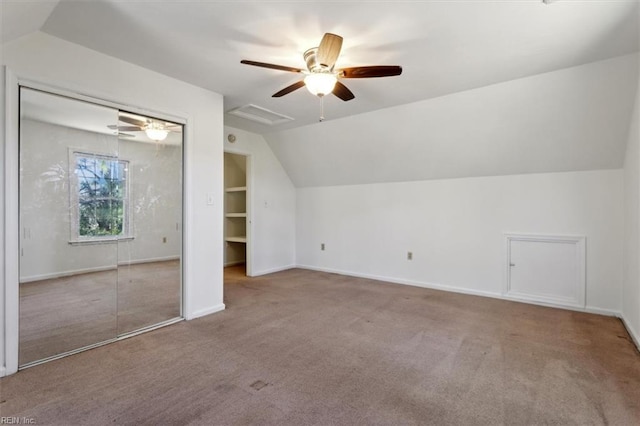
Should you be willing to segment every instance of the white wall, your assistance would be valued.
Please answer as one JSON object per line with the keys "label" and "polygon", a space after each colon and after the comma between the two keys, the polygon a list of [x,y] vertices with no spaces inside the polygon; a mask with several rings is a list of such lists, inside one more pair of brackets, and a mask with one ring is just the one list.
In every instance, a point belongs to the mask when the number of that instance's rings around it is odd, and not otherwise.
{"label": "white wall", "polygon": [[[223,100],[221,95],[179,81],[42,33],[35,33],[3,45],[2,65],[7,65],[21,80],[31,80],[124,105],[133,111],[184,118],[187,122],[185,148],[186,187],[184,284],[185,288],[185,316],[191,318],[223,309],[222,252],[222,239],[223,123]],[[9,374],[17,365],[17,337],[13,343],[8,341],[3,362]],[[212,195],[215,201],[214,205],[207,205],[207,193]],[[0,329],[5,329],[3,316]],[[18,285],[10,282],[3,285]],[[18,206],[7,206],[12,210]],[[4,141],[11,144],[17,141]]]}
{"label": "white wall", "polygon": [[[328,187],[302,188],[297,190],[297,264],[303,267],[376,278],[396,282],[495,296],[501,294],[503,282],[503,233],[555,235],[585,235],[587,243],[587,307],[594,311],[613,313],[620,311],[622,239],[623,235],[622,190],[622,170],[537,174]],[[413,261],[407,261],[407,251],[413,252]],[[326,251],[320,251],[321,242],[326,244]]]}
{"label": "white wall", "polygon": [[229,143],[225,137],[224,147],[225,151],[249,155],[251,165],[250,196],[252,268],[252,275],[259,275],[293,267],[295,263],[295,224],[296,220],[295,211],[295,189],[291,181],[262,136],[234,128],[225,126],[225,135],[233,133],[237,138],[235,143]]}
{"label": "white wall", "polygon": [[624,249],[624,278],[622,290],[622,314],[627,328],[635,339],[636,344],[640,349],[640,269],[639,265],[640,257],[640,233],[639,229],[640,221],[640,131],[639,127],[640,115],[640,89],[636,95],[636,102],[632,122],[629,129],[629,136],[624,166],[624,212],[625,216]]}
{"label": "white wall", "polygon": [[129,169],[130,191],[129,198],[131,205],[130,219],[132,228],[130,232],[135,239],[119,243],[120,247],[118,254],[120,263],[154,261],[178,258],[181,252],[182,202],[182,147],[177,145],[144,143],[123,139],[118,140],[119,158],[129,161]]}

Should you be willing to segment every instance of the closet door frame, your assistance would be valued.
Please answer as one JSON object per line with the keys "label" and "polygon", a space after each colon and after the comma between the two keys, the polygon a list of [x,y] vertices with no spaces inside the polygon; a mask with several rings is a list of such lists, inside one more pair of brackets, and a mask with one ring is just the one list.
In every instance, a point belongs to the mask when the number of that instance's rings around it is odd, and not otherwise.
{"label": "closet door frame", "polygon": [[[0,377],[18,372],[19,336],[19,119],[19,82],[17,77],[9,68],[4,67],[5,79],[4,83],[5,95],[5,144],[4,159],[5,181],[4,192],[5,197],[4,214],[5,219],[4,238],[4,250],[5,292],[0,291],[0,298],[4,297],[3,303],[5,332],[4,347],[0,347],[2,359],[0,365]],[[2,339],[0,339],[0,345],[4,345]]]}
{"label": "closet door frame", "polygon": [[0,315],[4,314],[4,328],[5,340],[0,339],[0,377],[16,373],[19,368],[19,230],[19,157],[20,113],[20,89],[24,87],[116,109],[166,120],[183,126],[182,143],[182,226],[181,259],[181,314],[182,318],[119,336],[114,340],[120,340],[176,322],[186,319],[189,311],[187,304],[188,286],[185,279],[187,275],[186,249],[188,236],[188,227],[185,220],[188,215],[188,204],[186,198],[189,186],[186,172],[188,165],[186,158],[188,121],[185,117],[88,95],[47,82],[33,80],[16,75],[9,67],[3,66],[4,80],[0,84],[4,84],[5,96],[4,114],[5,124],[4,177],[5,181],[4,190],[5,199],[4,212],[5,217],[4,238],[4,270],[5,290],[0,289],[0,305],[3,309]]}

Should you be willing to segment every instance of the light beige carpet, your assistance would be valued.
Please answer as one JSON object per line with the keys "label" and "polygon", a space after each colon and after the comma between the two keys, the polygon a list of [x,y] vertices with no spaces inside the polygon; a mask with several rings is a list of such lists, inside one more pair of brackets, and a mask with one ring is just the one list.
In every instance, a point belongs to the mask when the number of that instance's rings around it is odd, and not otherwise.
{"label": "light beige carpet", "polygon": [[0,415],[33,418],[39,424],[246,425],[455,425],[597,424],[640,425],[640,357],[619,320],[613,318],[302,270],[292,270],[253,279],[245,278],[237,268],[227,270],[224,312],[172,326],[23,371],[0,381]]}

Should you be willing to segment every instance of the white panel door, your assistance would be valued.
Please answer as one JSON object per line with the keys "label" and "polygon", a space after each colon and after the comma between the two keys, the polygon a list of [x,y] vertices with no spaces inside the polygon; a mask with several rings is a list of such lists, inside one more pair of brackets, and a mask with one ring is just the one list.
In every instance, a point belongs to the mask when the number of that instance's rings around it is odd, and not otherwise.
{"label": "white panel door", "polygon": [[584,307],[584,238],[508,236],[507,245],[507,295],[516,298],[562,305]]}

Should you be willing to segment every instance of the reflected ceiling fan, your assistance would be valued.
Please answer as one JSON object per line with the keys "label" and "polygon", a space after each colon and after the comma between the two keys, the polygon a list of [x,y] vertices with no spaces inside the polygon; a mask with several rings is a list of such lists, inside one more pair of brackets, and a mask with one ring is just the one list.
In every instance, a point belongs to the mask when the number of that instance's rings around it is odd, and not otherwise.
{"label": "reflected ceiling fan", "polygon": [[173,123],[157,120],[128,113],[122,112],[119,115],[119,120],[131,125],[127,126],[109,125],[108,128],[119,131],[119,136],[130,137],[132,136],[121,132],[144,131],[148,138],[157,141],[162,141],[167,138],[168,134],[171,132],[176,132],[178,133],[182,131],[181,126]]}
{"label": "reflected ceiling fan", "polygon": [[339,56],[343,40],[341,36],[330,33],[325,33],[319,46],[307,50],[304,54],[307,70],[291,67],[247,60],[242,60],[240,63],[288,72],[305,74],[304,79],[288,86],[271,96],[281,97],[304,86],[313,94],[320,97],[332,93],[343,101],[348,101],[355,98],[354,94],[343,84],[338,80],[344,78],[370,78],[396,76],[402,74],[402,67],[397,65],[382,65],[364,66],[334,69],[335,64]]}

